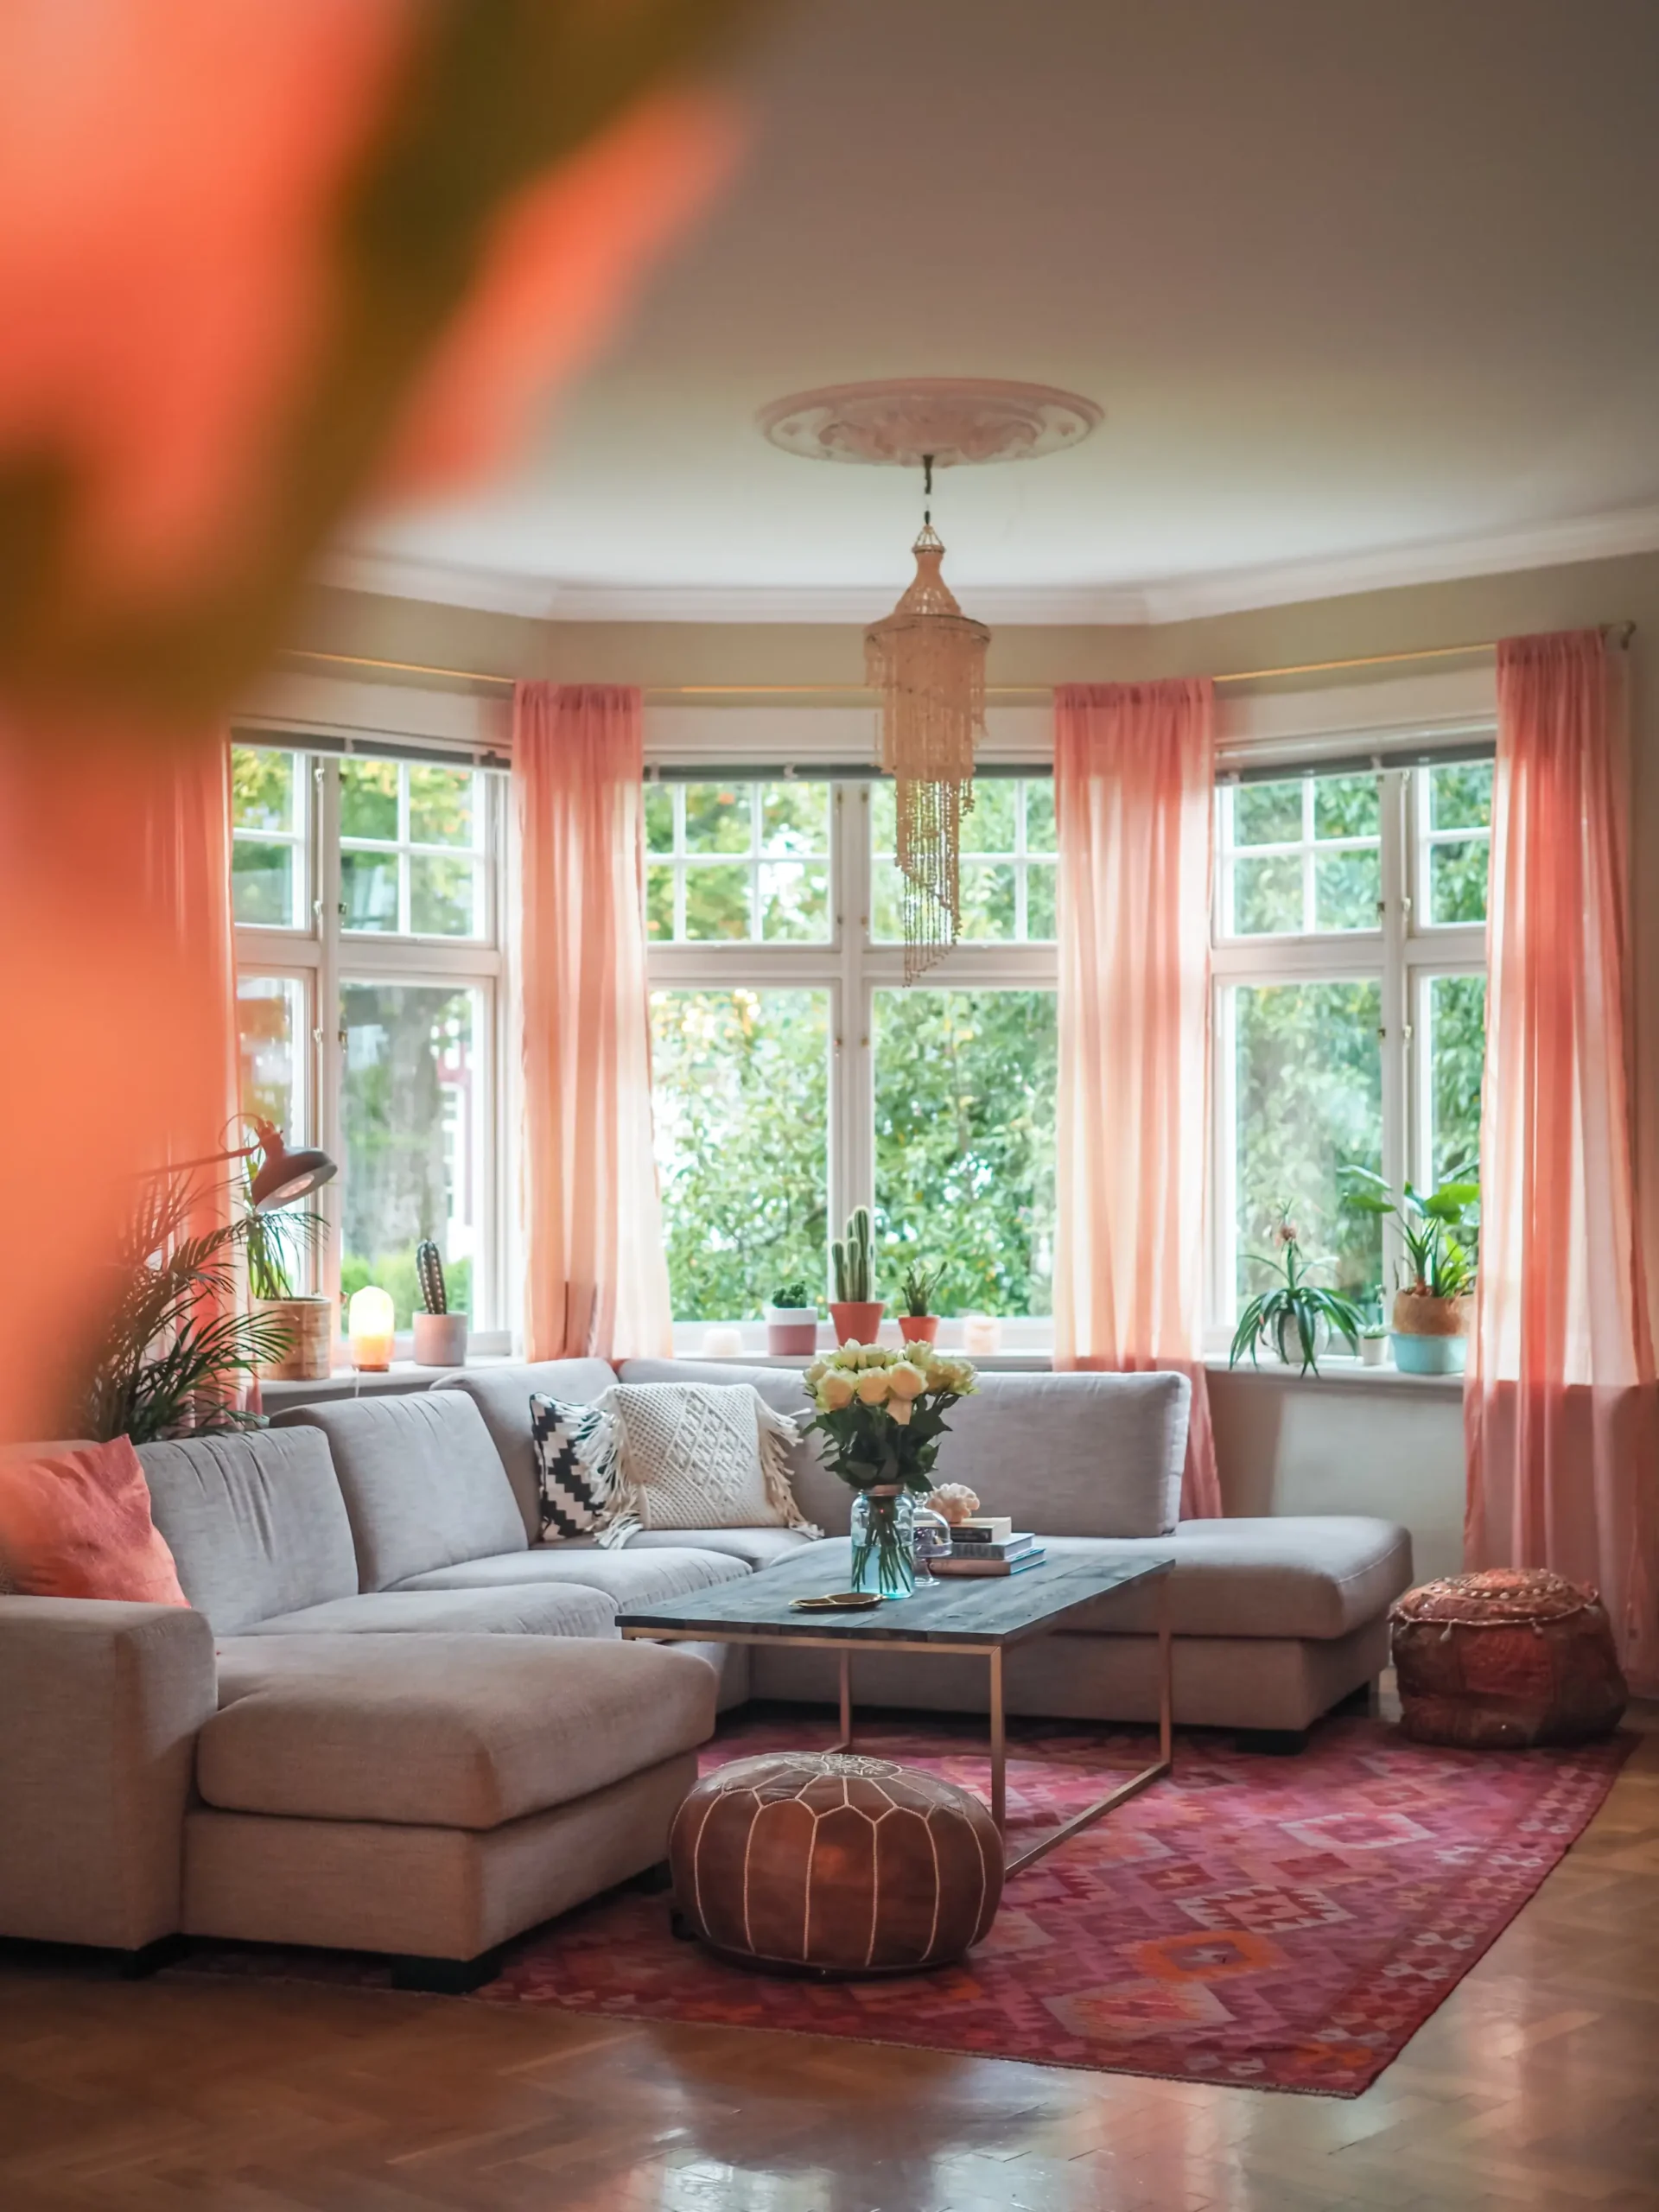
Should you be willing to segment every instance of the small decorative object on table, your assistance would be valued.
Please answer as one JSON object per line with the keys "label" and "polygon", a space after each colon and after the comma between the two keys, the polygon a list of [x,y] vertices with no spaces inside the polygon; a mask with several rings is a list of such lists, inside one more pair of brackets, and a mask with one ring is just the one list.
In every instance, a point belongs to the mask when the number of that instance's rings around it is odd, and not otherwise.
{"label": "small decorative object on table", "polygon": [[886,1306],[873,1296],[873,1227],[869,1209],[859,1206],[849,1217],[844,1238],[832,1241],[831,1252],[836,1294],[829,1307],[838,1344],[874,1343]]}
{"label": "small decorative object on table", "polygon": [[940,1272],[912,1262],[900,1285],[899,1328],[905,1342],[931,1344],[936,1340],[940,1318],[935,1311]]}
{"label": "small decorative object on table", "polygon": [[858,1754],[786,1753],[740,1759],[699,1780],[681,1804],[670,1834],[677,1913],[684,1929],[717,1952],[751,1965],[842,1977],[914,1972],[951,1963],[988,1933],[1000,1902],[1005,1870],[1002,1840],[987,1807],[976,1796],[935,1775]]}
{"label": "small decorative object on table", "polygon": [[969,1520],[979,1511],[980,1501],[977,1494],[965,1484],[951,1483],[939,1485],[928,1495],[925,1504],[953,1528]]}
{"label": "small decorative object on table", "polygon": [[1256,1365],[1258,1345],[1266,1338],[1287,1365],[1300,1359],[1300,1371],[1318,1373],[1318,1353],[1335,1332],[1356,1351],[1358,1348],[1359,1312],[1347,1297],[1309,1281],[1307,1269],[1327,1263],[1303,1259],[1296,1230],[1283,1211],[1274,1233],[1275,1256],[1248,1255],[1255,1264],[1283,1273],[1283,1280],[1250,1300],[1241,1313],[1230,1352],[1230,1365],[1236,1365],[1247,1351]]}
{"label": "small decorative object on table", "polygon": [[830,1467],[855,1491],[852,1516],[853,1586],[898,1598],[909,1594],[915,1584],[914,1510],[916,1499],[930,1493],[941,1437],[949,1432],[944,1413],[977,1388],[975,1370],[967,1361],[945,1358],[920,1345],[904,1353],[884,1347],[849,1344],[809,1365],[804,1379],[817,1411],[804,1430],[822,1435]]}
{"label": "small decorative object on table", "polygon": [[1466,1168],[1457,1170],[1425,1198],[1406,1182],[1396,1199],[1382,1178],[1368,1170],[1350,1166],[1343,1204],[1351,1210],[1376,1217],[1396,1216],[1406,1254],[1406,1281],[1395,1294],[1392,1313],[1392,1342],[1395,1363],[1403,1373],[1461,1374],[1466,1367],[1468,1325],[1476,1275],[1480,1187]]}
{"label": "small decorative object on table", "polygon": [[1392,1650],[1402,1703],[1402,1731],[1414,1740],[1475,1748],[1516,1748],[1579,1742],[1612,1732],[1628,1700],[1607,1615],[1596,1592],[1543,1569],[1502,1568],[1448,1578],[1418,1587],[1397,1600],[1390,1613]]}
{"label": "small decorative object on table", "polygon": [[819,1313],[804,1279],[793,1278],[778,1288],[765,1308],[769,1357],[810,1356],[816,1351]]}
{"label": "small decorative object on table", "polygon": [[466,1314],[448,1313],[447,1291],[441,1255],[435,1242],[423,1239],[416,1248],[416,1264],[424,1310],[413,1315],[414,1359],[422,1367],[455,1367],[466,1363],[468,1324]]}

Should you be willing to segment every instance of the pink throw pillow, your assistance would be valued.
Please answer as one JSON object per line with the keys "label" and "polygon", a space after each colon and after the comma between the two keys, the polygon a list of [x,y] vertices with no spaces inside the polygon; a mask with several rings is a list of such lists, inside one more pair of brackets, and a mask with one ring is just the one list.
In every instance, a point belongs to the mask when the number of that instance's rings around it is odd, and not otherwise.
{"label": "pink throw pillow", "polygon": [[106,1442],[45,1449],[41,1454],[0,1459],[0,1576],[21,1594],[188,1605],[170,1549],[152,1522],[149,1490],[133,1444],[125,1437]]}

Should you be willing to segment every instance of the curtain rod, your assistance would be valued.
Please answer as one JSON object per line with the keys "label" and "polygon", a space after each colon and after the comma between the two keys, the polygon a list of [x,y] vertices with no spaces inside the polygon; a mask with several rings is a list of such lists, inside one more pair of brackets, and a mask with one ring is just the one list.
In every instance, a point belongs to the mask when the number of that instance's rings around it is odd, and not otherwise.
{"label": "curtain rod", "polygon": [[[1415,649],[1225,672],[1211,679],[1217,685],[1236,684],[1496,652],[1498,641],[1488,640],[1440,647]],[[705,698],[842,697],[873,702],[880,695],[869,686],[839,683],[790,684],[690,684],[644,687],[643,696],[652,702]],[[495,673],[298,648],[283,648],[284,657],[386,672],[513,688],[521,678]],[[987,685],[986,698],[1046,700],[1053,697],[1053,685]],[[1637,627],[1634,621],[1599,626],[1621,649],[1627,647]]]}

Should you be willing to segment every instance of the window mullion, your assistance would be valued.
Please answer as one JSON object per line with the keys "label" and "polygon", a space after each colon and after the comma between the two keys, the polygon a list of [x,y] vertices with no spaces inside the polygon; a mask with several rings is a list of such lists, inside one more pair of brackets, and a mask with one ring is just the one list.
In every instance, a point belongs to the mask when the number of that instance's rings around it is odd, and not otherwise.
{"label": "window mullion", "polygon": [[[320,761],[313,783],[314,810],[313,878],[319,943],[313,1030],[316,1143],[344,1167],[343,1087],[343,1010],[340,988],[342,878],[340,847],[340,799],[339,761]],[[327,1223],[321,1290],[334,1304],[337,1332],[343,1334],[345,1317],[339,1310],[344,1228],[343,1176],[323,1185],[315,1202]]]}
{"label": "window mullion", "polygon": [[[1408,983],[1405,953],[1410,912],[1408,868],[1410,772],[1394,768],[1379,775],[1382,832],[1381,857],[1383,954],[1381,1017],[1382,1094],[1382,1171],[1389,1188],[1396,1191],[1410,1174],[1417,1142],[1413,1107],[1413,1071],[1415,1063],[1412,1000]],[[1382,1223],[1383,1304],[1389,1306],[1389,1287],[1401,1254],[1397,1221],[1390,1215]]]}

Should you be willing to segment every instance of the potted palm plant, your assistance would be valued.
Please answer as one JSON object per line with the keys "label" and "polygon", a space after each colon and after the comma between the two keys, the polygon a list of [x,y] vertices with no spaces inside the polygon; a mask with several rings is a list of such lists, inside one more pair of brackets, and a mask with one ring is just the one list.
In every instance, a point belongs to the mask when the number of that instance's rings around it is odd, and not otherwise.
{"label": "potted palm plant", "polygon": [[933,1344],[937,1337],[940,1319],[935,1309],[940,1272],[913,1262],[908,1267],[900,1284],[899,1324],[901,1338],[907,1343]]}
{"label": "potted palm plant", "polygon": [[1241,1313],[1230,1352],[1230,1365],[1236,1365],[1247,1351],[1255,1365],[1259,1344],[1266,1339],[1287,1365],[1300,1359],[1300,1371],[1318,1373],[1318,1354],[1334,1332],[1357,1351],[1360,1312],[1348,1297],[1312,1281],[1308,1270],[1328,1263],[1303,1259],[1294,1226],[1282,1216],[1275,1233],[1276,1256],[1248,1255],[1281,1277],[1268,1289],[1251,1299]]}
{"label": "potted palm plant", "polygon": [[1382,1178],[1369,1170],[1350,1167],[1344,1204],[1357,1212],[1396,1218],[1405,1250],[1405,1279],[1395,1291],[1391,1316],[1391,1339],[1395,1363],[1404,1373],[1460,1374],[1466,1365],[1467,1334],[1477,1267],[1479,1185],[1465,1167],[1456,1171],[1427,1196],[1406,1183],[1396,1198]]}
{"label": "potted palm plant", "polygon": [[812,1356],[817,1349],[818,1313],[804,1278],[791,1278],[775,1290],[765,1308],[769,1357]]}
{"label": "potted palm plant", "polygon": [[251,1302],[256,1314],[277,1325],[283,1332],[283,1347],[277,1356],[262,1360],[258,1372],[264,1380],[324,1380],[331,1373],[333,1348],[332,1302],[327,1297],[297,1291],[295,1281],[305,1259],[318,1249],[326,1232],[326,1218],[316,1212],[292,1208],[264,1211],[254,1205],[250,1196],[243,1227]]}

